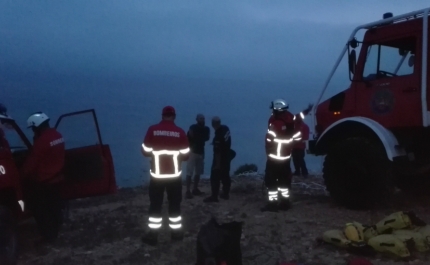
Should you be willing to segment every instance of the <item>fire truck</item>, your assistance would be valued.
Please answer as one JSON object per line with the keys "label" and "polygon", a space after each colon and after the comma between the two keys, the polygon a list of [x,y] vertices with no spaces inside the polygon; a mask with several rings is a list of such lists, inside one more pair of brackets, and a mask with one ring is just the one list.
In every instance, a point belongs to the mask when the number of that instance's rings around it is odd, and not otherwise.
{"label": "fire truck", "polygon": [[[66,146],[65,166],[63,172],[65,181],[61,189],[62,198],[66,200],[112,194],[117,191],[113,161],[109,145],[103,143],[95,111],[92,109],[60,115],[54,127],[63,135]],[[26,208],[25,192],[22,186],[22,182],[19,171],[32,148],[31,143],[12,117],[5,115],[0,115],[0,121],[5,129],[3,129],[7,143],[0,141],[0,264],[16,264],[17,256],[17,239],[16,234],[19,223],[32,217],[32,213]]]}
{"label": "fire truck", "polygon": [[[324,156],[323,175],[327,191],[335,201],[351,209],[368,208],[392,194],[396,187],[406,191],[418,191],[430,181],[430,125],[429,60],[429,16],[430,8],[395,16],[386,12],[381,20],[359,26],[354,29],[329,75],[312,111],[315,130],[313,140],[308,141],[308,152],[318,156]],[[349,87],[325,100],[321,101],[333,76],[345,55],[348,59]],[[356,36],[359,31],[364,31],[364,37],[359,41]]]}

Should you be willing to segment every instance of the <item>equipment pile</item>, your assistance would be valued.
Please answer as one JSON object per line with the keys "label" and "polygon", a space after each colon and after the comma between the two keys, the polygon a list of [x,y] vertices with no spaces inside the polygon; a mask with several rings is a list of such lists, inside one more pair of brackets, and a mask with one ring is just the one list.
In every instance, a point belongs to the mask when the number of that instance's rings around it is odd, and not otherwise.
{"label": "equipment pile", "polygon": [[416,216],[412,211],[408,212],[400,211],[387,216],[374,225],[366,225],[356,222],[347,223],[343,230],[330,230],[325,232],[321,240],[327,243],[350,250],[350,251],[363,254],[366,253],[375,254],[379,252],[393,258],[401,259],[410,257],[412,251],[425,252],[430,251],[430,226]]}

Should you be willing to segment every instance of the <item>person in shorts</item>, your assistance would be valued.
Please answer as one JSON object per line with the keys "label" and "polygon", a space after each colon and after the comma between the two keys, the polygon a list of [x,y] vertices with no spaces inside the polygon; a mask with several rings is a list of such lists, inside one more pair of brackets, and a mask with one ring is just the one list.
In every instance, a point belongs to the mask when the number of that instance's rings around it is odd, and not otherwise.
{"label": "person in shorts", "polygon": [[[198,114],[196,118],[196,123],[190,126],[189,130],[187,134],[190,146],[190,155],[187,163],[186,174],[187,172],[186,181],[186,186],[187,188],[185,196],[187,199],[191,199],[194,195],[198,196],[204,194],[198,188],[200,177],[204,172],[204,157],[205,149],[204,151],[205,142],[209,140],[210,136],[210,130],[208,126],[205,126],[205,118],[203,114]],[[192,177],[194,174],[194,179],[193,188],[191,192]]]}

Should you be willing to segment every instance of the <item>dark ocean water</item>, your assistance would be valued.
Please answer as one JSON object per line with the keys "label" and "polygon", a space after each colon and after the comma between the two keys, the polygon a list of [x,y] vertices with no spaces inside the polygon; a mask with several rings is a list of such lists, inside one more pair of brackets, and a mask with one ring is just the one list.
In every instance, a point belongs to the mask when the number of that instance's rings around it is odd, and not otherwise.
{"label": "dark ocean water", "polygon": [[[195,121],[195,115],[200,112],[206,116],[207,125],[210,126],[210,118],[215,115],[220,116],[223,123],[230,127],[232,138],[232,148],[238,153],[232,164],[232,171],[244,163],[256,163],[260,172],[264,172],[265,157],[264,148],[264,138],[270,113],[269,104],[272,99],[282,97],[289,101],[291,112],[298,112],[306,107],[308,103],[315,101],[318,83],[307,80],[305,84],[222,80],[169,77],[144,77],[134,81],[128,78],[98,77],[90,76],[86,77],[28,75],[1,79],[1,100],[9,109],[9,114],[15,118],[20,126],[24,127],[26,118],[34,111],[44,111],[55,121],[60,114],[86,109],[95,108],[103,141],[111,146],[118,185],[123,187],[140,185],[148,179],[148,160],[141,155],[140,146],[149,125],[160,122],[162,106],[173,105],[177,112],[176,124],[186,131]],[[66,135],[66,146],[71,147],[97,143],[97,136],[89,116],[83,116],[79,119],[69,119],[58,129]],[[322,165],[322,158],[308,155],[306,161],[311,172],[320,173]],[[209,172],[212,156],[211,145],[206,145],[205,173]],[[306,121],[312,130],[310,116]],[[214,131],[211,127],[211,139]],[[30,132],[26,131],[30,137]]]}

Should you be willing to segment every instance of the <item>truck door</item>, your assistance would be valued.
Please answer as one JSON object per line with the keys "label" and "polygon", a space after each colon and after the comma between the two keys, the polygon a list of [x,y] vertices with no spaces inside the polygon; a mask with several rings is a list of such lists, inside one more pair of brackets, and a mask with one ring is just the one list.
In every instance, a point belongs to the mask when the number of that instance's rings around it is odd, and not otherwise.
{"label": "truck door", "polygon": [[356,83],[356,101],[357,115],[371,118],[376,121],[387,127],[393,127],[422,126],[420,82],[420,55],[419,42],[416,37],[397,37],[394,39],[386,39],[376,42],[365,44],[361,52],[360,61],[363,66],[362,73],[362,82]]}
{"label": "truck door", "polygon": [[64,172],[65,180],[65,184],[62,188],[62,197],[65,199],[72,199],[111,194],[116,192],[116,185],[113,161],[109,146],[102,143],[102,140],[96,116],[95,111],[93,109],[61,115],[57,121],[55,128],[62,134],[65,141],[66,153]]}

